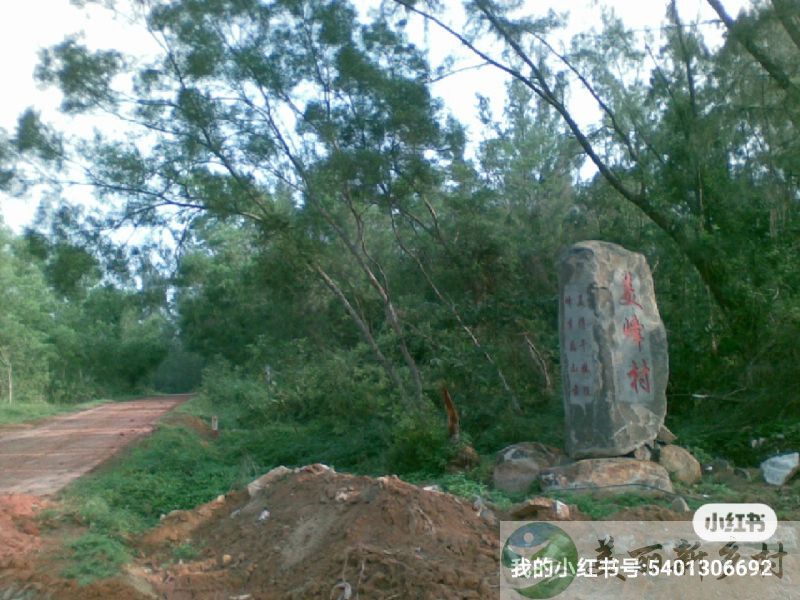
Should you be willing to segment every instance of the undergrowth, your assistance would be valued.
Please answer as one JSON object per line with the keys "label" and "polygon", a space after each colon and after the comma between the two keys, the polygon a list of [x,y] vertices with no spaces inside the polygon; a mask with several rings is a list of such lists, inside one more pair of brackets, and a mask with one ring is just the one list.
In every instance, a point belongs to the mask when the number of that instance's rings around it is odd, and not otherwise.
{"label": "undergrowth", "polygon": [[[84,524],[88,533],[70,544],[71,563],[65,574],[83,583],[112,574],[128,559],[134,537],[157,524],[161,516],[175,509],[190,509],[243,485],[277,465],[293,467],[319,461],[339,470],[368,475],[396,474],[413,483],[438,485],[442,490],[471,500],[478,498],[502,510],[540,490],[532,486],[527,494],[507,495],[490,486],[495,450],[522,439],[539,440],[538,429],[548,429],[552,444],[560,434],[553,425],[559,411],[543,409],[535,421],[520,418],[520,423],[530,424],[529,434],[510,417],[503,417],[496,430],[479,435],[480,442],[463,435],[484,453],[481,464],[468,473],[446,474],[445,467],[453,448],[446,439],[446,425],[442,414],[420,412],[347,424],[323,418],[302,422],[283,418],[271,420],[253,415],[251,403],[223,402],[201,393],[165,418],[150,437],[122,453],[102,469],[73,483],[64,493],[66,515]],[[578,508],[591,518],[600,519],[623,508],[647,504],[669,505],[669,501],[631,494],[603,499],[585,495],[563,493],[550,495]],[[710,438],[700,429],[675,430],[703,460],[713,455],[707,443]],[[733,498],[729,489],[713,489],[707,485],[694,491],[710,497]],[[190,559],[197,551],[196,547],[175,547],[175,559]],[[219,417],[220,434],[213,436],[208,425],[213,414]],[[702,503],[686,495],[692,509]],[[484,449],[492,439],[493,451]]]}
{"label": "undergrowth", "polygon": [[38,420],[62,414],[70,413],[88,409],[108,401],[109,400],[97,400],[78,404],[63,404],[44,402],[20,402],[11,404],[5,403],[0,404],[0,425],[7,425]]}

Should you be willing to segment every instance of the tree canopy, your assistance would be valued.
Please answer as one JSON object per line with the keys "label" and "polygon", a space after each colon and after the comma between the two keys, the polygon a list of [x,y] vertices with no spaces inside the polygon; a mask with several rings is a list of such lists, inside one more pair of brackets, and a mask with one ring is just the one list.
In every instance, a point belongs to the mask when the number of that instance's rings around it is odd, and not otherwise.
{"label": "tree canopy", "polygon": [[[597,27],[559,45],[560,16],[528,17],[517,2],[467,1],[467,24],[457,28],[439,3],[392,0],[368,15],[346,0],[154,0],[133,5],[161,52],[148,59],[89,48],[74,36],[43,52],[36,78],[60,90],[64,115],[102,114],[124,124],[124,137],[110,132],[80,138],[60,132],[32,110],[20,116],[18,130],[0,145],[0,182],[10,189],[51,181],[61,186],[77,178],[90,185],[106,209],[100,217],[52,208],[17,244],[38,267],[27,275],[9,249],[5,274],[44,298],[13,326],[53,332],[37,337],[7,328],[8,340],[26,338],[51,371],[133,386],[152,375],[168,357],[189,351],[218,378],[232,374],[250,383],[238,389],[255,414],[297,418],[320,413],[340,423],[353,418],[389,423],[431,414],[443,387],[454,391],[467,430],[485,445],[521,436],[516,419],[559,404],[554,258],[561,247],[582,239],[607,239],[645,254],[651,263],[671,345],[670,411],[692,410],[691,395],[744,395],[783,414],[799,407],[792,376],[800,317],[797,274],[800,39],[797,8],[785,0],[758,2],[734,19],[717,0],[707,0],[720,19],[715,25],[689,22],[667,1],[662,35],[631,31],[610,12]],[[504,113],[493,114],[486,99],[478,99],[483,132],[472,137],[432,92],[431,50],[411,41],[410,23],[416,19],[442,29],[481,60],[508,75]],[[155,245],[133,253],[98,234],[104,228],[132,225],[175,232],[174,256],[160,262]],[[572,106],[576,93],[592,99],[601,119],[588,125]],[[708,43],[708,26],[725,32],[721,47]],[[54,317],[60,327],[41,324]]]}

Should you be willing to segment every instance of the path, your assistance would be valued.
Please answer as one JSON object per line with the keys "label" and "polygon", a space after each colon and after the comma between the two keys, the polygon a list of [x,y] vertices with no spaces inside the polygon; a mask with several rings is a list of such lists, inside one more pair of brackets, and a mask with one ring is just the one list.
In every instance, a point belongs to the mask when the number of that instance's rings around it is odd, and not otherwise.
{"label": "path", "polygon": [[48,495],[56,493],[72,481],[91,470],[128,444],[150,433],[159,419],[167,412],[187,399],[189,395],[171,395],[125,402],[109,403],[87,410],[48,419],[36,425],[0,430],[0,493],[26,493],[40,495]]}

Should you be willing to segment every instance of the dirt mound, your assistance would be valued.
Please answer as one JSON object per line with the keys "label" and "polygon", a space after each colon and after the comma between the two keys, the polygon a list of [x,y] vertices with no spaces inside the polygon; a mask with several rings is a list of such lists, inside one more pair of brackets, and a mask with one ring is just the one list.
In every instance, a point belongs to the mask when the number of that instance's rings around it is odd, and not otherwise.
{"label": "dirt mound", "polygon": [[259,599],[357,598],[450,599],[487,598],[497,595],[499,543],[495,524],[478,515],[469,502],[444,493],[427,491],[393,477],[369,478],[336,473],[323,465],[314,465],[279,476],[251,495],[241,493],[221,498],[189,513],[182,511],[169,515],[159,527],[142,541],[146,550],[165,553],[190,545],[202,553],[194,560],[159,570],[151,560],[146,576],[160,593],[175,600],[237,597]]}
{"label": "dirt mound", "polygon": [[40,497],[24,494],[1,494],[0,499],[0,567],[11,558],[22,556],[38,549],[41,544],[38,527],[35,520],[36,513],[47,504]]}

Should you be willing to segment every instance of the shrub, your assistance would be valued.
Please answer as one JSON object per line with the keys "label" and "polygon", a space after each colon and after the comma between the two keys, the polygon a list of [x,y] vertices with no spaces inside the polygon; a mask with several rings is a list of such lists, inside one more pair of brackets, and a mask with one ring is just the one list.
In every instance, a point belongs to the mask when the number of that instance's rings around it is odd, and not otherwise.
{"label": "shrub", "polygon": [[427,413],[419,413],[403,417],[395,424],[392,433],[392,440],[387,452],[387,464],[391,470],[399,474],[409,474],[413,473],[435,475],[439,474],[443,471],[454,451],[453,445],[449,442],[446,425],[441,417]]}

